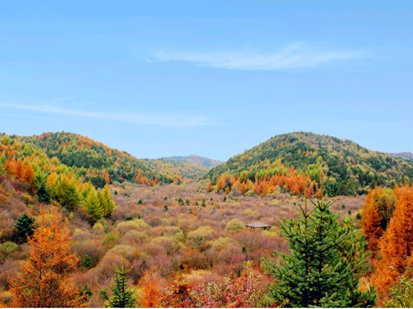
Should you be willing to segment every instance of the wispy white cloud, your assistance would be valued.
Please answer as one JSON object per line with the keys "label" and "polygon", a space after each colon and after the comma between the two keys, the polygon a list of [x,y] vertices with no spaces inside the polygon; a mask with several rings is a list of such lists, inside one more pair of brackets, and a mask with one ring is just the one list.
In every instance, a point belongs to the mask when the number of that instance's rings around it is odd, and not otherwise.
{"label": "wispy white cloud", "polygon": [[138,124],[143,124],[163,126],[178,127],[194,126],[206,124],[207,119],[202,116],[192,116],[179,114],[163,116],[145,114],[143,113],[116,113],[94,112],[80,110],[76,110],[49,104],[39,105],[28,105],[4,103],[0,103],[0,107],[39,113],[61,115],[108,120]]}
{"label": "wispy white cloud", "polygon": [[363,59],[368,57],[367,52],[360,50],[329,50],[307,46],[301,43],[293,43],[277,51],[270,53],[260,53],[249,51],[231,51],[204,53],[205,52],[181,52],[161,50],[153,54],[155,61],[182,61],[193,62],[200,66],[242,70],[276,70],[300,68],[313,67],[333,62],[355,60]]}

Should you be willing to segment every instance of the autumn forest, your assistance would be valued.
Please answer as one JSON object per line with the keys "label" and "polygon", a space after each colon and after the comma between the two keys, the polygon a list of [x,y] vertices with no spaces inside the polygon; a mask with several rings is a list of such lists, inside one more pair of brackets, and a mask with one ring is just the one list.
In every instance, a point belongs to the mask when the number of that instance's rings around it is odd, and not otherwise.
{"label": "autumn forest", "polygon": [[[278,135],[255,147],[231,158],[226,163],[195,156],[142,160],[80,135],[61,132],[34,136],[0,135],[0,306],[7,307],[307,307],[313,306],[332,307],[411,307],[413,283],[411,258],[413,243],[413,162],[397,157],[371,151],[348,140],[302,132]],[[267,228],[261,228],[250,224],[258,221]]]}

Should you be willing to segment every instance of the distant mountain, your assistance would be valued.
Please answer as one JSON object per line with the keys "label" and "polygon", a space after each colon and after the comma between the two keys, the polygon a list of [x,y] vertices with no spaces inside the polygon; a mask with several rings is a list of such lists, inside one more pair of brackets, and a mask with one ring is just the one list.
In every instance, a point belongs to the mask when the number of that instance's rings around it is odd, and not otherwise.
{"label": "distant mountain", "polygon": [[413,153],[409,152],[402,152],[400,153],[385,153],[385,154],[390,156],[402,158],[408,160],[413,161]]}
{"label": "distant mountain", "polygon": [[[297,132],[274,136],[268,140],[252,148],[230,158],[227,162],[212,169],[203,177],[211,180],[215,185],[218,178],[224,174],[244,179],[245,177],[251,181],[258,179],[267,179],[275,174],[288,173],[288,168],[294,167],[296,171],[306,174],[313,180],[320,182],[319,175],[322,169],[325,175],[323,185],[326,192],[331,196],[361,194],[366,193],[369,188],[378,185],[393,187],[395,183],[404,182],[413,178],[413,162],[366,149],[358,144],[349,140],[342,140],[335,137],[303,132]],[[227,185],[231,184],[227,180]]]}
{"label": "distant mountain", "polygon": [[179,175],[181,179],[188,179],[197,180],[207,173],[210,169],[204,166],[193,163],[181,161],[178,161],[166,158],[159,159],[142,159],[146,162],[153,168],[169,175]]}
{"label": "distant mountain", "polygon": [[186,162],[196,164],[210,169],[215,167],[224,163],[224,162],[207,158],[205,157],[195,155],[192,155],[188,156],[176,156],[160,158],[166,160],[171,160],[179,162]]}
{"label": "distant mountain", "polygon": [[120,151],[109,147],[101,143],[79,134],[63,132],[52,133],[48,132],[40,135],[26,136],[10,136],[27,143],[35,145],[44,151],[49,158],[56,157],[62,163],[77,170],[79,174],[83,175],[87,178],[99,179],[103,177],[101,172],[108,173],[111,181],[122,181],[126,180],[145,184],[149,184],[156,179],[161,182],[169,183],[183,178],[197,179],[207,172],[207,169],[189,164],[184,162],[178,162],[172,165],[161,160],[147,160],[139,159],[124,151]]}

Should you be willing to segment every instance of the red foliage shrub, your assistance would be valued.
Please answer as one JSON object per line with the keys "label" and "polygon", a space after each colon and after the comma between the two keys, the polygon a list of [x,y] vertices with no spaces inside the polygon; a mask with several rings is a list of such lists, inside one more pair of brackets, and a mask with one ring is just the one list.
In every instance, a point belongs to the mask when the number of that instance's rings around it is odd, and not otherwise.
{"label": "red foliage shrub", "polygon": [[140,283],[140,287],[142,294],[141,306],[145,308],[150,308],[159,307],[160,304],[159,301],[161,295],[161,291],[162,287],[161,287],[159,275],[157,273],[155,268],[151,268],[150,270],[145,273]]}
{"label": "red foliage shrub", "polygon": [[252,307],[258,307],[262,300],[265,289],[262,281],[259,275],[255,274],[251,268],[251,263],[247,262],[246,267],[239,278],[232,279],[227,276],[222,283],[218,284],[214,282],[204,282],[199,284],[193,283],[189,283],[186,279],[180,282],[176,281],[170,286],[165,289],[164,294],[160,301],[163,307],[186,307],[195,308],[199,307],[210,308],[214,308],[223,307],[227,308]]}
{"label": "red foliage shrub", "polygon": [[196,249],[186,249],[183,253],[183,258],[181,263],[181,267],[185,270],[187,271],[192,270],[203,269],[207,269],[210,265],[208,262],[208,260],[205,255],[198,250]]}

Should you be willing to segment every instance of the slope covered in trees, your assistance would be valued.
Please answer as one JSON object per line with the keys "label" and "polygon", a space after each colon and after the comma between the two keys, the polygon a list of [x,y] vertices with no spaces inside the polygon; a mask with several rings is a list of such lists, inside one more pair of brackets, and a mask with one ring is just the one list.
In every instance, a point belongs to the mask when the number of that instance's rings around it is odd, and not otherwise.
{"label": "slope covered in trees", "polygon": [[[239,182],[238,186],[246,185],[247,191],[257,185],[261,186],[260,193],[263,186],[279,185],[284,189],[298,194],[303,193],[305,188],[312,187],[313,191],[321,185],[320,175],[322,170],[324,176],[323,181],[324,193],[330,196],[364,194],[377,185],[392,187],[397,183],[410,182],[413,177],[413,162],[369,150],[349,140],[342,140],[329,136],[303,132],[297,132],[275,136],[253,148],[231,158],[225,163],[211,170],[203,177],[212,181],[211,185],[216,185],[215,189],[231,191],[234,183]],[[219,183],[224,178],[223,186],[219,187]],[[274,175],[276,178],[271,183],[271,179]],[[282,177],[291,179],[277,179]]]}
{"label": "slope covered in trees", "polygon": [[99,183],[103,185],[105,179],[109,179],[109,182],[117,181],[121,182],[126,180],[148,185],[159,182],[170,183],[184,178],[193,179],[197,179],[205,173],[207,169],[183,162],[182,163],[174,162],[174,164],[160,160],[144,160],[138,159],[126,152],[117,150],[84,136],[78,134],[63,132],[45,133],[41,135],[25,136],[20,137],[12,136],[14,138],[29,143],[33,144],[44,150],[49,158],[57,157],[64,164],[75,169],[80,174],[97,184]]}
{"label": "slope covered in trees", "polygon": [[161,171],[168,175],[169,177],[173,177],[173,181],[179,180],[181,181],[185,179],[190,180],[198,180],[209,171],[209,168],[194,163],[186,162],[177,162],[179,161],[163,158],[161,159],[144,159],[143,161],[147,162],[151,168]]}

